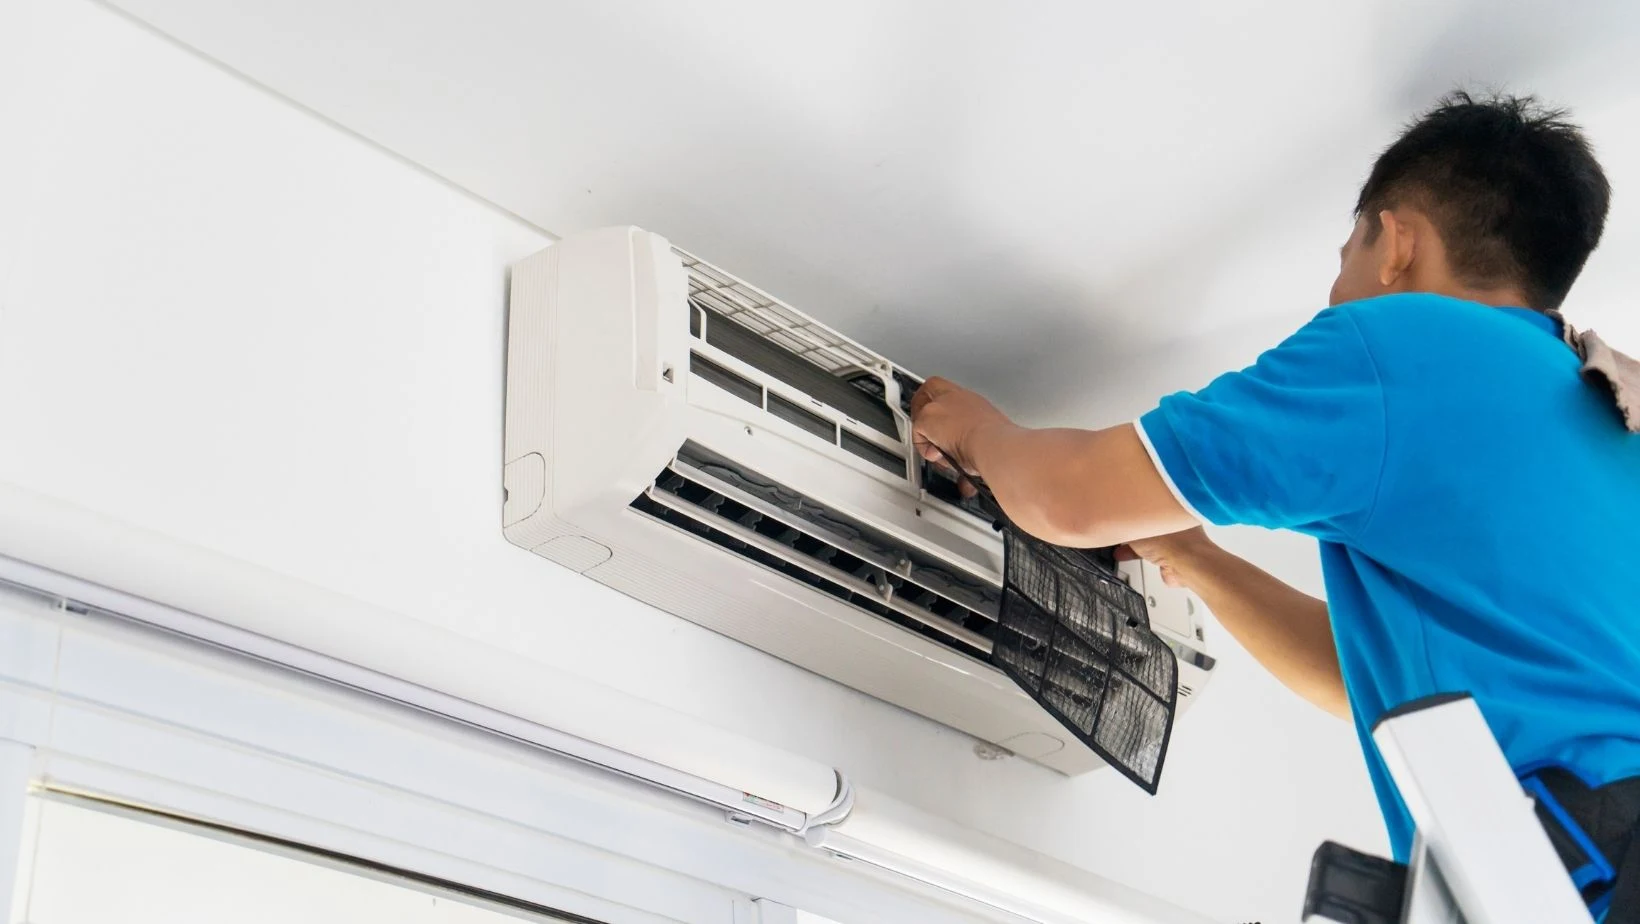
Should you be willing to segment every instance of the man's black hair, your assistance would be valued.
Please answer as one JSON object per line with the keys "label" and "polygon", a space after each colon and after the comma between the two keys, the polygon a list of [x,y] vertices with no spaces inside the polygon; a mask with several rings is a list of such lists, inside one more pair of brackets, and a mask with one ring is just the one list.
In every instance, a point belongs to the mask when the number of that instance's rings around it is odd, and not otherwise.
{"label": "man's black hair", "polygon": [[[1464,91],[1448,95],[1415,122],[1378,158],[1354,208],[1358,217],[1405,204],[1423,209],[1434,223],[1447,250],[1453,272],[1470,285],[1514,284],[1523,288],[1532,309],[1558,309],[1600,239],[1609,205],[1610,186],[1586,139],[1563,110],[1542,108],[1532,97],[1499,96],[1477,99]],[[1375,220],[1368,226],[1368,240],[1374,239],[1381,225]]]}

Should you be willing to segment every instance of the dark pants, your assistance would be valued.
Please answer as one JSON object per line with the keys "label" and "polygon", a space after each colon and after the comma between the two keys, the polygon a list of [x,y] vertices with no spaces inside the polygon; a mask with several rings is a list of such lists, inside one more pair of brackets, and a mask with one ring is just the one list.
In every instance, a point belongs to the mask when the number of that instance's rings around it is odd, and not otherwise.
{"label": "dark pants", "polygon": [[[1533,793],[1538,796],[1537,813],[1561,858],[1596,915],[1605,910],[1604,924],[1640,924],[1640,776],[1591,789],[1570,773],[1552,768],[1533,774],[1524,781],[1529,791],[1534,790],[1534,779],[1542,786]],[[1553,809],[1557,802],[1563,812]],[[1552,798],[1543,799],[1544,790]]]}

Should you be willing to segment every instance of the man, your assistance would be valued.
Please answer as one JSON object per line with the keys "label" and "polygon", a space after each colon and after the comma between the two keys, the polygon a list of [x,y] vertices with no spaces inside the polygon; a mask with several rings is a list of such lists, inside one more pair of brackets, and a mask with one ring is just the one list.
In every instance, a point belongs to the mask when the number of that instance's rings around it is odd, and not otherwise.
{"label": "man", "polygon": [[[1095,431],[1020,428],[983,398],[938,378],[929,380],[913,402],[916,440],[931,461],[947,457],[986,482],[1015,525],[1052,543],[1080,547],[1126,546],[1199,595],[1229,632],[1284,684],[1319,707],[1354,720],[1398,859],[1406,860],[1414,831],[1368,733],[1377,718],[1400,703],[1441,692],[1471,692],[1517,773],[1556,767],[1555,788],[1599,787],[1640,775],[1640,568],[1633,562],[1640,531],[1640,437],[1627,433],[1609,394],[1584,381],[1554,314],[1600,238],[1610,197],[1607,180],[1578,129],[1525,98],[1476,99],[1457,93],[1415,122],[1377,161],[1359,196],[1329,308],[1247,370],[1222,376],[1200,392],[1171,395],[1135,424]],[[1313,599],[1217,547],[1199,527],[1203,522],[1296,530],[1320,539],[1328,601]]]}

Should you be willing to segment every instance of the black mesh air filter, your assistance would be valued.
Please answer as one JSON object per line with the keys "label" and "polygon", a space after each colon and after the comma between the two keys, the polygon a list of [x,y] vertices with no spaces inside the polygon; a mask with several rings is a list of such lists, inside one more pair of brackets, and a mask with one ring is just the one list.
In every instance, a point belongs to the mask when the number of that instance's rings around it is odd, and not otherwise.
{"label": "black mesh air filter", "polygon": [[991,660],[1089,748],[1150,794],[1156,793],[1169,741],[1176,707],[1178,663],[1170,648],[1150,630],[1145,600],[1091,552],[1050,545],[1011,525],[982,484],[978,499],[1004,537],[1004,582]]}

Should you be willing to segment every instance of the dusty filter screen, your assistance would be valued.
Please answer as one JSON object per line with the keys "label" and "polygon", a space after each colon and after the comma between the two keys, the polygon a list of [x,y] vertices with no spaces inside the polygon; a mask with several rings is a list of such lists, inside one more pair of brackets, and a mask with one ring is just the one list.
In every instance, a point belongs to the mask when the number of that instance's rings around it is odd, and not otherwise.
{"label": "dusty filter screen", "polygon": [[1010,523],[983,485],[978,499],[994,519],[1004,538],[1004,582],[991,660],[1089,748],[1152,795],[1156,792],[1170,737],[1176,705],[1178,664],[1170,648],[1150,628],[1145,600],[1090,551],[1060,547],[1036,540]]}

